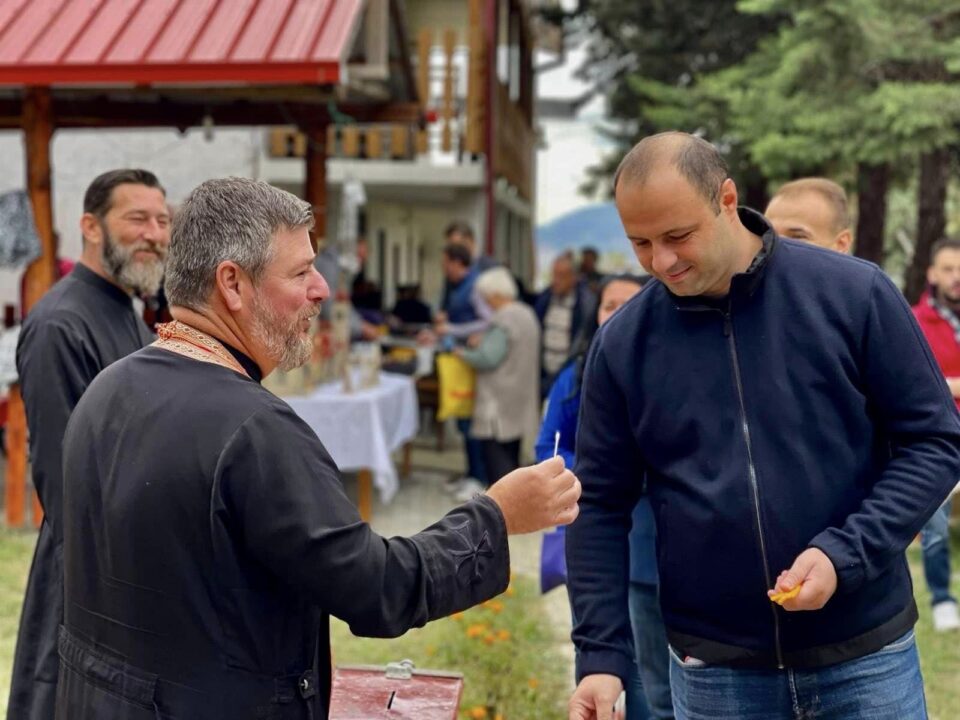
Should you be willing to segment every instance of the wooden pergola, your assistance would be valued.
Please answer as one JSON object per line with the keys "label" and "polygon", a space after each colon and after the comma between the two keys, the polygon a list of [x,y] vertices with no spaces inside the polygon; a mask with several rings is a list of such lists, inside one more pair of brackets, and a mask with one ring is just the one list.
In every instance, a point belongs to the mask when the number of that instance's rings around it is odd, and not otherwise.
{"label": "wooden pergola", "polygon": [[[326,228],[326,145],[332,110],[362,122],[423,123],[414,81],[401,7],[393,0],[0,0],[0,128],[24,130],[27,184],[43,254],[25,270],[24,315],[54,282],[57,251],[53,230],[50,148],[54,131],[63,128],[173,127],[182,130],[212,122],[217,126],[296,125],[307,137],[305,198],[313,205],[319,242]],[[7,433],[6,518],[8,525],[23,525],[27,466],[25,417],[17,386],[10,391]],[[35,502],[35,522],[41,511]]]}

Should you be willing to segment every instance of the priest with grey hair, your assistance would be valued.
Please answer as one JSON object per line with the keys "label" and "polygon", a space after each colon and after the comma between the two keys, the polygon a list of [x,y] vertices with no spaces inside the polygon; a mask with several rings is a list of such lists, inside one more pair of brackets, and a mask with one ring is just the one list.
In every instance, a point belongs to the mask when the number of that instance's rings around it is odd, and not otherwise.
{"label": "priest with grey hair", "polygon": [[60,639],[61,672],[56,715],[63,720],[152,720],[164,718],[307,720],[328,717],[330,685],[329,615],[340,617],[357,636],[392,637],[495,596],[507,587],[510,569],[507,536],[572,522],[578,513],[579,483],[559,459],[517,470],[413,537],[383,538],[371,530],[346,495],[338,469],[318,437],[284,402],[259,384],[275,368],[294,368],[311,355],[310,324],[330,290],[316,268],[309,233],[313,220],[310,205],[262,182],[230,177],[201,183],[183,203],[174,220],[166,285],[174,321],[158,328],[158,341],[110,367],[89,388],[72,417],[64,441],[66,612]]}

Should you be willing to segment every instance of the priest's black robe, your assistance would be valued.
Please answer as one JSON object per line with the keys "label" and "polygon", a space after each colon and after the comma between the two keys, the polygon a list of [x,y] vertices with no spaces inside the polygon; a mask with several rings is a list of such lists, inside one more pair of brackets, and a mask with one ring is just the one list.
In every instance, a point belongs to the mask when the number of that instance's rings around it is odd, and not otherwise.
{"label": "priest's black robe", "polygon": [[506,588],[509,578],[509,553],[504,520],[496,503],[484,496],[463,505],[413,537],[384,539],[370,529],[345,493],[337,467],[314,432],[285,403],[260,385],[258,368],[244,354],[234,353],[252,377],[151,346],[109,367],[94,381],[72,416],[65,438],[65,624],[60,646],[62,665],[56,716],[63,720],[247,719],[299,720],[327,717],[330,683],[329,614],[344,619],[358,636],[391,637],[494,596]]}
{"label": "priest's black robe", "polygon": [[28,427],[32,476],[44,513],[30,573],[20,622],[8,708],[8,720],[52,720],[54,712],[58,671],[57,634],[63,615],[62,536],[62,461],[61,444],[69,416],[91,381],[104,367],[150,343],[152,334],[135,312],[130,297],[120,288],[78,263],[70,274],[58,282],[30,311],[19,336],[16,361]]}

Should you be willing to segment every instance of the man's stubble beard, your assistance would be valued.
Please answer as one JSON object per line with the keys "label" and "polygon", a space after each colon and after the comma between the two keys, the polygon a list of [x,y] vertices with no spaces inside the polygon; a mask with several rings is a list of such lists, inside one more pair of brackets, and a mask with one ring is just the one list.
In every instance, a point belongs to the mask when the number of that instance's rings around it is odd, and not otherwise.
{"label": "man's stubble beard", "polygon": [[254,301],[253,312],[253,335],[264,347],[268,356],[277,363],[277,368],[282,371],[288,371],[304,365],[311,357],[313,350],[313,340],[309,335],[302,337],[299,327],[300,321],[308,317],[314,317],[319,311],[319,306],[298,315],[293,322],[288,323],[258,297]]}

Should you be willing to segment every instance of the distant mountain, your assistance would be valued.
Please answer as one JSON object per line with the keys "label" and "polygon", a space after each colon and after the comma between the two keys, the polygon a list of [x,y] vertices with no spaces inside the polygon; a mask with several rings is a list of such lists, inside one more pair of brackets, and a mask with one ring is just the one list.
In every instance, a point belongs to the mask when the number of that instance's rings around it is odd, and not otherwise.
{"label": "distant mountain", "polygon": [[601,254],[608,251],[619,252],[630,252],[630,247],[615,207],[612,202],[589,205],[568,213],[536,228],[536,242],[539,250],[551,250],[556,254],[568,249],[573,249],[577,251],[584,246],[594,246]]}
{"label": "distant mountain", "polygon": [[583,247],[592,246],[600,253],[599,268],[604,273],[642,272],[633,254],[630,243],[627,239],[613,202],[585,206],[537,227],[535,233],[537,254],[537,269],[535,284],[537,288],[543,288],[549,281],[550,267],[555,257],[567,250],[573,250],[577,256]]}

